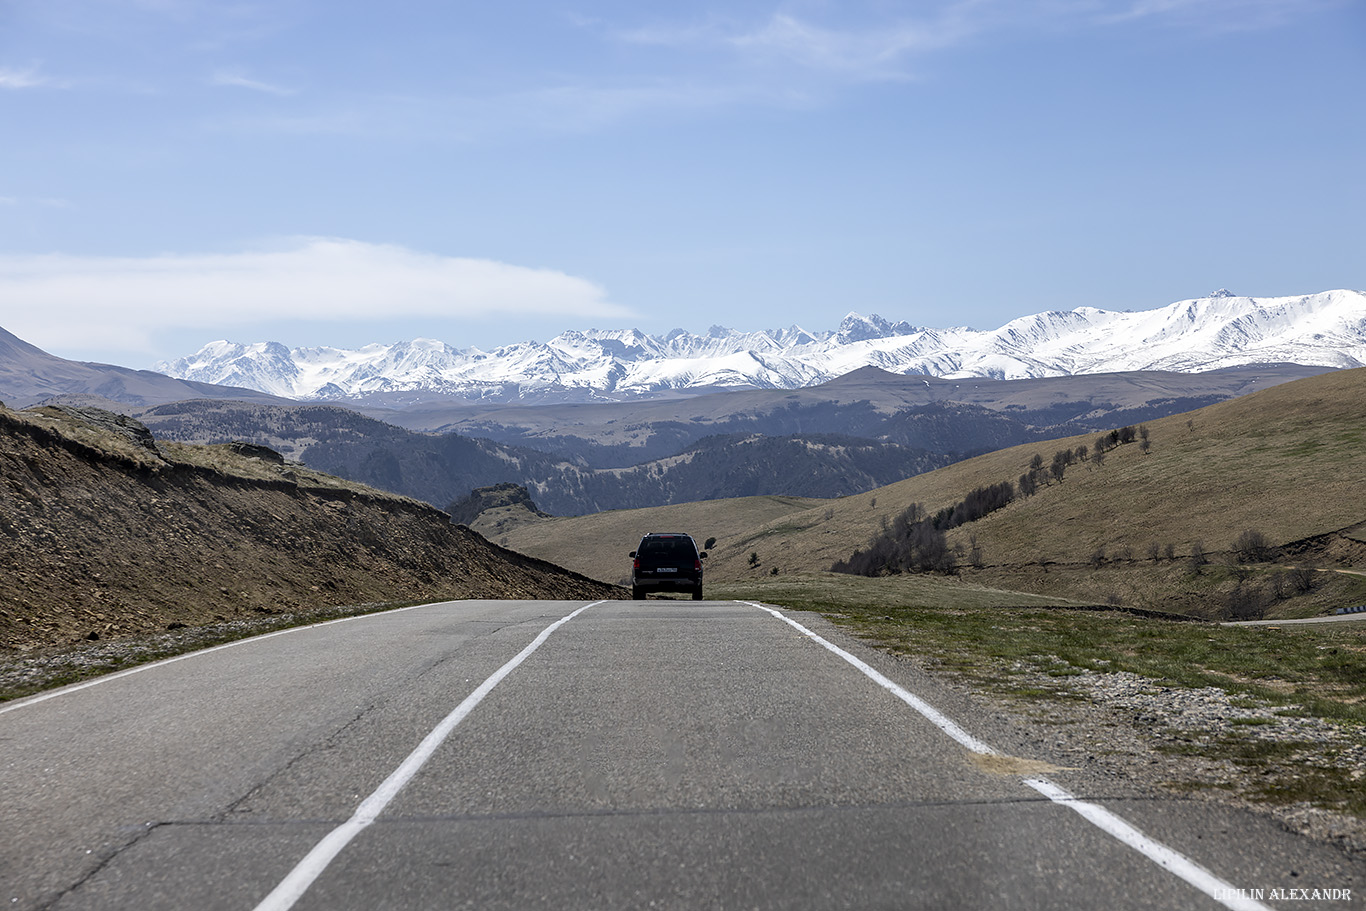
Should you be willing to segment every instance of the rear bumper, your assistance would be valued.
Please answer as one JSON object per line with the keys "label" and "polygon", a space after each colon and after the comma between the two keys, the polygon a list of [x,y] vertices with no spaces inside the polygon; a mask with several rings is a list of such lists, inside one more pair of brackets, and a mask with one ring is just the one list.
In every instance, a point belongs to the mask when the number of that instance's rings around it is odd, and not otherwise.
{"label": "rear bumper", "polygon": [[664,577],[646,576],[632,576],[632,587],[643,590],[660,591],[694,591],[702,585],[702,576],[668,576]]}

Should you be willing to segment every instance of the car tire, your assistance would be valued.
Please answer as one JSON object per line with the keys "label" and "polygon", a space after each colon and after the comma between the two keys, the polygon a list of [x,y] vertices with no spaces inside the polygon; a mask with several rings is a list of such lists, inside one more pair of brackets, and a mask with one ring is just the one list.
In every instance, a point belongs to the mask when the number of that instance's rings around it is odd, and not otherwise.
{"label": "car tire", "polygon": [[646,596],[644,590],[638,587],[632,587],[632,600],[644,600]]}
{"label": "car tire", "polygon": [[703,593],[702,588],[700,585],[694,589],[692,596],[692,600],[698,601],[703,600]]}

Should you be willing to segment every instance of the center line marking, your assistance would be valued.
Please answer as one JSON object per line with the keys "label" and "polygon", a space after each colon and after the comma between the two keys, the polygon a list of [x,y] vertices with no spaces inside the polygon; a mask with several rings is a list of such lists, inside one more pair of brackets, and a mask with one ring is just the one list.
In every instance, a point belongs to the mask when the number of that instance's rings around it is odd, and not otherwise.
{"label": "center line marking", "polygon": [[286,911],[296,903],[342,850],[362,831],[370,825],[426,763],[449,735],[495,687],[543,644],[557,629],[589,608],[606,602],[598,601],[580,607],[543,630],[531,643],[488,678],[435,727],[409,756],[357,808],[351,818],[328,833],[256,907],[256,911]]}
{"label": "center line marking", "polygon": [[[1175,850],[1147,836],[1122,818],[1098,804],[1082,801],[1046,778],[1034,777],[1023,780],[1025,784],[1058,805],[1068,807],[1117,840],[1142,854],[1160,867],[1185,881],[1233,911],[1272,911],[1269,907],[1257,901],[1239,896],[1239,890]],[[743,604],[760,609],[783,621],[856,668],[876,683],[906,703],[956,741],[972,752],[984,755],[997,755],[998,751],[972,735],[947,716],[850,653],[839,647],[777,610],[756,602],[738,601]]]}

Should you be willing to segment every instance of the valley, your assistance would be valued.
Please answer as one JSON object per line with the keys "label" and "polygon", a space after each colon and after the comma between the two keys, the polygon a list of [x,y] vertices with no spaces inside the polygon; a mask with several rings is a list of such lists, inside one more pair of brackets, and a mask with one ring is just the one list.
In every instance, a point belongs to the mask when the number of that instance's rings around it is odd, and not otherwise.
{"label": "valley", "polygon": [[719,392],[674,401],[516,407],[425,404],[397,412],[368,408],[365,415],[336,405],[244,403],[227,400],[200,400],[144,406],[112,405],[142,421],[164,439],[203,444],[239,439],[266,445],[318,469],[446,508],[476,487],[513,482],[528,488],[540,509],[562,516],[748,495],[842,496],[865,491],[971,456],[1030,441],[1094,431],[1189,409],[1320,372],[1322,368],[1264,365],[1199,374],[1135,373],[1013,381],[952,381],[900,376],[869,367],[823,385],[793,391],[759,390]]}
{"label": "valley", "polygon": [[[1303,379],[1187,413],[1146,421],[1147,450],[1137,440],[1075,464],[998,511],[947,532],[948,544],[960,554],[954,576],[979,585],[1077,601],[1224,619],[1241,612],[1290,617],[1318,614],[1329,608],[1366,601],[1362,576],[1331,571],[1366,567],[1366,517],[1359,497],[1360,479],[1366,475],[1366,370],[1357,369]],[[607,581],[619,582],[635,535],[644,530],[675,530],[717,540],[708,561],[709,579],[731,585],[755,580],[758,576],[822,573],[870,542],[915,503],[932,515],[980,487],[1019,480],[1036,458],[1046,466],[1057,452],[1093,447],[1098,435],[1086,434],[1004,448],[867,492],[841,498],[750,497],[546,520],[514,508],[491,511],[471,524],[492,539]],[[1266,554],[1243,554],[1236,543],[1249,530],[1268,541]],[[574,545],[584,539],[599,543],[592,549]]]}

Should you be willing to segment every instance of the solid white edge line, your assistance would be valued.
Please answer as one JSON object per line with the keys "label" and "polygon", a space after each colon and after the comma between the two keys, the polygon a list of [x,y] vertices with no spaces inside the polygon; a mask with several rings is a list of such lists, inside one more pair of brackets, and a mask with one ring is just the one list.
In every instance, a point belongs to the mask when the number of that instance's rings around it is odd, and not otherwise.
{"label": "solid white edge line", "polygon": [[801,633],[848,662],[879,685],[910,706],[961,745],[976,754],[993,755],[998,752],[987,744],[973,736],[951,719],[926,702],[889,679],[866,663],[773,608],[753,602],[740,602],[767,612],[790,625]]}
{"label": "solid white edge line", "polygon": [[580,607],[548,626],[526,647],[496,671],[468,696],[429,733],[418,746],[357,808],[350,819],[330,831],[256,907],[255,911],[286,911],[296,903],[342,850],[362,831],[370,825],[425,764],[449,735],[495,687],[533,653],[560,627],[588,609],[605,602],[600,600]]}
{"label": "solid white edge line", "polygon": [[143,664],[76,683],[0,705],[0,715],[5,713],[135,674],[227,649],[287,634],[376,616],[382,614],[391,614],[456,602],[447,600],[431,602],[343,617],[311,624],[297,626],[232,641]]}
{"label": "solid white edge line", "polygon": [[[1082,801],[1044,777],[1024,779],[1024,783],[1057,804],[1070,808],[1097,827],[1233,911],[1273,911],[1269,907],[1244,895],[1236,888],[1180,853],[1149,837],[1117,815],[1097,804]],[[951,719],[918,697],[893,682],[861,660],[775,609],[755,602],[738,601],[743,604],[760,609],[781,620],[855,667],[879,685],[906,703],[968,750],[983,755],[998,755],[998,751],[970,734]]]}
{"label": "solid white edge line", "polygon": [[1267,906],[1245,895],[1212,873],[1178,852],[1150,838],[1123,819],[1100,805],[1080,800],[1054,783],[1044,778],[1027,778],[1023,782],[1056,803],[1071,809],[1108,834],[1141,853],[1159,866],[1235,911],[1271,911]]}

